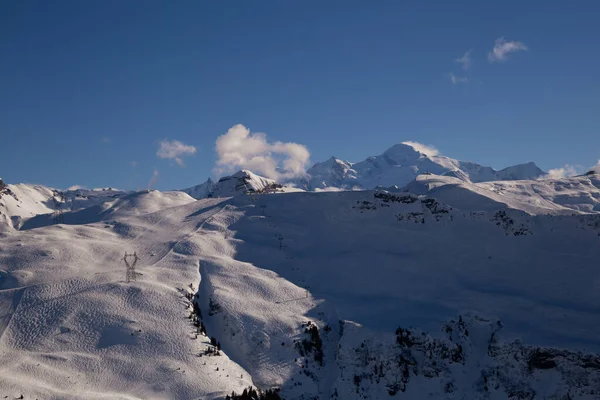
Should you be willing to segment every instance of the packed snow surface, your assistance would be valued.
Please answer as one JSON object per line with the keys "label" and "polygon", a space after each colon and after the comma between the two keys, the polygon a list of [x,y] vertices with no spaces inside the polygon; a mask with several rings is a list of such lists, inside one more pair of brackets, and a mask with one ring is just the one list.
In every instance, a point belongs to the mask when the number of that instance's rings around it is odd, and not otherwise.
{"label": "packed snow surface", "polygon": [[93,190],[81,189],[61,191],[40,185],[22,184],[13,185],[9,184],[0,188],[0,232],[7,229],[20,228],[24,221],[36,216],[54,213],[58,211],[81,210],[93,206],[107,204],[127,194],[126,192],[110,189],[97,189]]}
{"label": "packed snow surface", "polygon": [[448,204],[463,208],[477,210],[494,210],[504,206],[524,211],[531,214],[541,214],[545,213],[556,214],[589,213],[600,212],[600,174],[588,174],[569,178],[511,181],[484,182],[478,183],[467,182],[450,176],[429,175],[420,175],[402,190],[417,194],[426,194],[436,198]]}
{"label": "packed snow surface", "polygon": [[[597,179],[589,176],[567,180],[500,182],[501,193],[494,192],[495,183],[466,183],[453,177],[425,175],[408,186],[417,193],[381,191],[261,194],[261,190],[240,190],[240,181],[272,185],[245,174],[224,181],[221,190],[229,196],[196,200],[182,192],[116,192],[91,199],[87,206],[65,207],[57,224],[52,191],[39,188],[11,189],[21,203],[19,208],[3,193],[0,203],[21,221],[0,232],[0,392],[1,396],[52,399],[75,398],[218,399],[252,384],[264,389],[277,387],[285,399],[456,398],[472,399],[597,398],[600,391],[600,308],[600,215],[596,208]],[[136,281],[126,282],[125,253],[137,253]]]}

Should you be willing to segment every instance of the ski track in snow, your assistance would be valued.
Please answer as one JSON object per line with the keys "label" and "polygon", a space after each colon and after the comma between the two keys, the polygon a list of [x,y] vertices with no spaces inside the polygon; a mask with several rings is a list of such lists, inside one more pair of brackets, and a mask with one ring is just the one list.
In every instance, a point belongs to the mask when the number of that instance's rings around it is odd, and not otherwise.
{"label": "ski track in snow", "polygon": [[[100,259],[86,260],[88,265],[72,268],[71,274],[36,281],[35,274],[22,281],[12,277],[12,288],[2,290],[2,294],[12,291],[21,295],[10,296],[11,304],[3,321],[0,354],[0,393],[23,394],[45,398],[84,397],[89,398],[173,398],[217,398],[251,384],[249,374],[223,356],[213,358],[221,368],[229,364],[233,376],[229,379],[200,378],[193,373],[181,383],[181,378],[167,383],[139,385],[148,381],[148,376],[156,377],[157,371],[149,372],[147,368],[160,370],[161,350],[158,359],[135,352],[126,356],[132,360],[113,361],[106,351],[116,349],[124,355],[132,352],[127,347],[134,343],[126,338],[136,338],[137,332],[130,325],[143,324],[146,313],[142,312],[140,319],[135,314],[140,311],[138,295],[145,298],[143,308],[154,309],[145,302],[156,303],[149,298],[167,290],[167,297],[174,297],[172,305],[155,314],[154,318],[168,316],[170,320],[181,321],[175,325],[161,326],[165,320],[141,331],[156,343],[156,350],[168,346],[173,359],[166,358],[162,363],[179,363],[184,370],[190,366],[187,358],[202,360],[192,353],[181,352],[173,342],[190,341],[191,327],[186,317],[188,312],[176,289],[187,285],[184,281],[198,281],[197,258],[190,256],[184,261],[171,261],[182,256],[173,253],[173,249],[199,231],[209,219],[227,207],[217,207],[223,199],[161,211],[162,215],[149,225],[132,217],[119,223],[138,224],[144,230],[132,237],[111,237],[102,247],[116,247],[128,251],[136,251],[143,257],[137,268],[139,275],[138,283],[124,284],[124,268],[121,261],[122,251],[109,250]],[[92,387],[86,390],[53,375],[68,374],[44,371],[40,358],[47,361],[48,357],[52,360],[63,360],[57,370],[70,371],[84,380],[88,377]],[[149,279],[156,268],[171,269],[174,263],[187,265],[186,273],[169,281]],[[19,232],[9,239],[17,240],[30,251],[39,247],[34,239],[30,242],[19,236],[40,235],[57,228],[53,226],[30,231]],[[82,312],[76,304],[86,302],[88,298],[103,305],[93,311],[103,311],[96,316]],[[123,361],[127,364],[141,363],[149,365],[136,374],[129,371],[119,379]],[[79,358],[89,352],[67,350],[73,348],[91,348],[95,363],[84,360],[84,376],[77,372],[82,365]],[[21,385],[22,376],[26,376],[31,368],[40,379],[38,385]],[[76,227],[77,232],[102,229],[106,222],[100,222],[86,227]],[[84,336],[71,343],[55,343],[62,336]],[[195,342],[195,353],[200,352],[207,341],[206,337]],[[90,365],[98,362],[105,367],[89,372]],[[78,319],[77,330],[63,320]],[[132,387],[123,386],[117,380],[136,382]],[[181,337],[176,339],[169,330],[174,327]],[[98,329],[91,329],[89,318],[99,319],[93,323]],[[195,366],[196,370],[208,374],[208,368]],[[63,226],[61,230],[72,230],[71,226]],[[66,359],[73,366],[65,368]],[[86,337],[96,335],[101,334],[95,339]],[[103,374],[109,380],[103,383]],[[49,354],[66,354],[56,357]],[[94,386],[99,384],[99,390],[94,390]],[[160,276],[174,275],[169,272]],[[209,370],[212,375],[214,364]],[[113,266],[108,272],[106,266]]]}
{"label": "ski track in snow", "polygon": [[[419,199],[407,204],[382,201],[372,191],[332,193],[291,193],[202,200],[155,192],[130,194],[124,201],[114,200],[98,215],[98,221],[77,225],[51,225],[4,233],[0,245],[0,395],[48,398],[142,398],[213,399],[254,384],[263,388],[280,387],[286,399],[330,398],[388,398],[389,384],[404,373],[399,370],[382,385],[355,363],[366,342],[374,360],[396,364],[394,331],[398,326],[423,328],[439,341],[441,323],[467,312],[504,320],[503,340],[522,339],[528,344],[559,347],[575,351],[600,351],[597,329],[600,319],[600,271],[594,266],[599,258],[598,233],[592,224],[585,225],[575,216],[534,216],[510,209],[504,218],[492,211],[472,213],[467,209],[434,212]],[[471,361],[461,371],[451,366],[456,394],[465,398],[506,398],[506,387],[488,397],[476,385],[485,357],[476,349],[467,351]],[[208,347],[209,337],[197,337],[188,317],[190,309],[183,293],[197,294],[207,332],[221,343],[222,356],[197,356]],[[398,398],[447,397],[443,389],[449,383],[441,378],[434,385],[416,375]],[[307,320],[318,327],[323,344],[323,365],[299,350],[300,342],[307,337]],[[135,251],[140,257],[137,282],[124,283],[123,253]],[[473,332],[478,332],[480,320],[467,319]],[[521,188],[532,197],[540,196],[534,187]],[[365,382],[355,389],[356,375]],[[83,214],[67,213],[65,220]]]}

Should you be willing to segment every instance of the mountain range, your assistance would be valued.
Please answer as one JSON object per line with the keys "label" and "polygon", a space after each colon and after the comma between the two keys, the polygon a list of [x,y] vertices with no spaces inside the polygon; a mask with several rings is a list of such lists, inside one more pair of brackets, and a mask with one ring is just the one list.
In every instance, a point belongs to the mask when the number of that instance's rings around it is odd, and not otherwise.
{"label": "mountain range", "polygon": [[465,181],[475,182],[536,179],[546,174],[533,162],[508,167],[498,171],[472,162],[459,161],[445,156],[424,154],[409,144],[396,144],[377,156],[372,156],[362,161],[353,163],[332,157],[326,161],[317,163],[307,171],[307,177],[295,182],[301,187],[308,190],[322,189],[330,187],[349,189],[355,188],[362,189],[370,189],[380,186],[404,186],[421,174],[431,173],[432,174],[453,176]]}
{"label": "mountain range", "polygon": [[[455,177],[466,182],[480,182],[518,180],[533,180],[547,175],[533,162],[517,165],[498,170],[472,162],[460,161],[445,156],[425,154],[409,144],[396,144],[377,156],[372,156],[362,161],[353,163],[332,157],[326,161],[314,164],[303,176],[279,183],[309,191],[338,189],[349,190],[357,189],[361,190],[372,189],[377,187],[404,186],[422,174],[431,174]],[[230,177],[223,177],[219,182],[215,182],[210,178],[201,184],[181,190],[197,199],[231,194],[235,187],[241,188],[245,185],[239,179],[246,180],[248,189],[259,189],[270,184],[248,171],[240,171]],[[227,183],[230,179],[239,182],[232,187]]]}
{"label": "mountain range", "polygon": [[[38,185],[0,183],[0,394],[12,398],[218,399],[235,398],[250,386],[264,391],[261,399],[307,400],[316,398],[347,399],[597,399],[600,388],[599,292],[600,171],[562,179],[547,179],[533,163],[500,171],[414,151],[401,144],[370,160],[353,164],[340,162],[343,180],[332,179],[310,191],[277,183],[246,170],[182,191],[58,190]],[[377,189],[341,190],[357,182]]]}
{"label": "mountain range", "polygon": [[216,183],[210,178],[202,184],[196,186],[181,190],[196,199],[220,197],[228,197],[249,191],[254,192],[262,192],[269,189],[276,190],[282,186],[275,181],[255,174],[247,170],[241,170],[231,175],[222,177]]}

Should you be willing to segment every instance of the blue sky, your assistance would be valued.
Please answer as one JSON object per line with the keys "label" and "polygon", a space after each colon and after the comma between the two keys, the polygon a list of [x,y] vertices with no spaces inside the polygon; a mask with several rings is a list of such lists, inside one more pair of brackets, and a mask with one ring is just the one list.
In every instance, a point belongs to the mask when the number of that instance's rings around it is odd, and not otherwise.
{"label": "blue sky", "polygon": [[[354,162],[380,153],[393,144],[409,140],[434,145],[442,154],[499,168],[532,160],[545,170],[569,164],[589,167],[600,159],[600,54],[598,50],[600,2],[444,1],[226,1],[24,1],[1,2],[0,16],[0,174],[6,181],[40,183],[63,188],[76,184],[91,187],[145,188],[157,170],[156,189],[182,188],[196,184],[212,175],[218,159],[215,148],[216,139],[238,123],[255,132],[266,132],[266,137],[252,137],[282,157],[298,154],[288,141],[307,146],[311,162],[322,161],[333,155]],[[470,67],[455,61],[470,50]],[[496,58],[488,56],[497,44]]]}

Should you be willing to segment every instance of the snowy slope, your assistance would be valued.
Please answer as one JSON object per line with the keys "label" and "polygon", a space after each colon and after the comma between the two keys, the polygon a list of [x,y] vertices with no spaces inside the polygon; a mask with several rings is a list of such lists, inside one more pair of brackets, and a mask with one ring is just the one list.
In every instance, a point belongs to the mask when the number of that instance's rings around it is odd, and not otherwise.
{"label": "snowy slope", "polygon": [[332,187],[372,189],[378,186],[402,186],[408,183],[418,175],[424,173],[431,173],[439,175],[449,174],[467,181],[477,182],[501,180],[512,180],[535,179],[545,174],[533,162],[509,167],[499,171],[475,163],[460,161],[443,156],[423,154],[409,144],[396,144],[388,149],[381,155],[370,157],[363,161],[355,163],[340,160],[333,157],[325,162],[316,164],[307,171],[308,178],[301,179],[297,184],[310,190],[318,188]]}
{"label": "snowy slope", "polygon": [[[24,221],[23,229],[5,231],[0,246],[0,394],[4,396],[47,399],[86,398],[217,399],[252,384],[265,389],[279,386],[283,399],[434,398],[502,399],[511,398],[596,398],[600,390],[599,288],[600,214],[554,210],[549,214],[518,209],[490,198],[482,184],[461,188],[472,197],[448,196],[450,203],[433,198],[467,184],[453,177],[420,176],[414,189],[427,187],[425,195],[376,191],[239,195],[239,182],[266,183],[246,173],[223,181],[223,192],[238,196],[195,201],[185,193],[149,191],[132,193],[63,214],[65,224],[51,225],[43,216]],[[597,189],[596,177],[586,176],[574,180],[539,181],[556,192],[574,196]],[[137,281],[126,283],[123,253],[135,251],[139,257]],[[534,182],[498,182],[515,198]],[[220,346],[219,356],[209,342],[212,335]],[[201,323],[208,335],[199,333]]]}
{"label": "snowy slope", "polygon": [[307,171],[307,178],[304,178],[299,181],[299,186],[307,188],[310,190],[329,187],[341,188],[348,187],[352,182],[357,180],[357,172],[352,167],[352,163],[332,157],[326,161],[319,163],[317,163]]}
{"label": "snowy slope", "polygon": [[62,211],[79,210],[112,201],[126,195],[126,192],[112,189],[97,189],[91,190],[81,189],[61,191],[40,185],[20,184],[15,185],[9,184],[0,189],[0,232],[15,228],[20,228],[24,221],[36,216]]}
{"label": "snowy slope", "polygon": [[214,190],[216,185],[214,181],[210,177],[204,183],[188,188],[180,190],[186,193],[195,199],[200,199],[209,198]]}
{"label": "snowy slope", "polygon": [[21,184],[17,185],[7,185],[0,189],[0,232],[19,226],[22,220],[27,219],[39,214],[50,213],[54,211],[54,203],[52,202],[53,194],[52,189],[37,185],[30,185]]}
{"label": "snowy slope", "polygon": [[[120,195],[116,197],[105,198],[97,204],[81,209],[78,208],[73,211],[62,211],[60,222],[68,224],[85,224],[116,219],[134,215],[143,215],[156,212],[164,209],[186,204],[195,201],[192,197],[180,191],[164,192],[160,192],[156,190],[148,191],[134,192]],[[31,218],[22,223],[21,229],[26,230],[56,224],[56,219],[55,214],[42,214]]]}
{"label": "snowy slope", "polygon": [[[227,228],[233,231],[237,258],[252,265],[221,258],[213,259],[201,275],[211,281],[202,297],[218,305],[219,311],[208,322],[221,330],[223,348],[252,373],[257,383],[267,386],[284,382],[282,392],[289,398],[308,398],[312,395],[345,398],[387,398],[391,390],[402,398],[447,398],[446,388],[460,398],[506,398],[515,391],[594,398],[594,390],[600,389],[599,365],[585,367],[585,357],[577,351],[600,351],[595,328],[599,323],[597,286],[600,276],[595,264],[599,253],[600,220],[597,216],[532,216],[516,211],[484,212],[456,211],[430,198],[370,192],[306,193],[262,197],[254,204],[237,197],[233,204],[246,212]],[[305,320],[318,325],[323,344],[323,367],[310,354],[293,354],[294,342],[307,337],[302,324],[291,330],[289,321],[306,305]],[[396,327],[420,327],[428,337],[397,346]],[[438,332],[448,324],[460,327],[456,319],[462,314],[472,334],[446,338]],[[539,353],[559,364],[561,368],[535,367]],[[294,283],[286,295],[278,294],[273,287],[277,281]],[[589,382],[579,389],[569,383],[576,376]],[[486,390],[482,375],[494,373],[490,385]],[[229,224],[223,214],[220,229]],[[504,321],[502,332],[494,318]],[[307,288],[311,295],[304,297],[301,288]],[[555,382],[551,388],[545,387],[548,380]],[[570,349],[562,353],[552,347]],[[244,292],[244,302],[236,293]]]}
{"label": "snowy slope", "polygon": [[504,207],[508,207],[524,211],[530,214],[556,214],[589,213],[600,212],[600,174],[588,174],[580,176],[560,179],[549,179],[514,181],[502,181],[475,183],[469,182],[449,176],[425,175],[420,175],[401,190],[417,194],[427,194],[456,207],[475,210],[494,210]]}
{"label": "snowy slope", "polygon": [[249,192],[261,192],[267,190],[276,190],[281,188],[275,181],[255,174],[247,170],[242,170],[230,176],[221,177],[218,182],[214,183],[210,178],[205,182],[199,185],[189,188],[181,190],[196,199],[234,196]]}
{"label": "snowy slope", "polygon": [[[51,399],[77,398],[104,399],[148,398],[163,399],[221,398],[233,390],[239,391],[252,383],[250,375],[224,354],[200,357],[210,347],[208,337],[199,334],[189,318],[192,308],[185,294],[193,295],[198,283],[198,255],[213,246],[214,240],[205,240],[199,231],[205,222],[221,210],[221,200],[207,200],[202,203],[193,202],[137,216],[136,205],[159,196],[143,196],[134,206],[134,201],[118,202],[118,221],[80,225],[58,225],[7,233],[0,246],[0,375],[0,392],[2,396]],[[125,283],[123,253],[135,251],[140,257],[137,282]]]}

